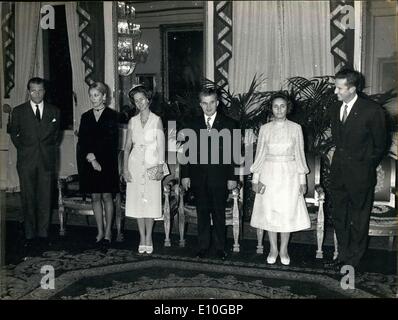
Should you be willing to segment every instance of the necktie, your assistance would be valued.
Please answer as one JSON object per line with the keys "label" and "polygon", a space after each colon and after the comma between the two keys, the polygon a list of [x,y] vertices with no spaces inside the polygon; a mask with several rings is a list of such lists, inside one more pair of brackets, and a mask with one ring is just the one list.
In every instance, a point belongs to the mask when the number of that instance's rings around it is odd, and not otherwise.
{"label": "necktie", "polygon": [[40,119],[40,114],[39,105],[36,105],[36,110],[35,114],[38,121],[40,122],[41,118]]}
{"label": "necktie", "polygon": [[348,112],[347,108],[348,110],[348,105],[346,105],[345,104],[344,109],[342,120],[343,125],[344,124],[348,116]]}
{"label": "necktie", "polygon": [[207,130],[210,131],[211,129],[211,127],[210,123],[211,117],[208,117],[207,120]]}

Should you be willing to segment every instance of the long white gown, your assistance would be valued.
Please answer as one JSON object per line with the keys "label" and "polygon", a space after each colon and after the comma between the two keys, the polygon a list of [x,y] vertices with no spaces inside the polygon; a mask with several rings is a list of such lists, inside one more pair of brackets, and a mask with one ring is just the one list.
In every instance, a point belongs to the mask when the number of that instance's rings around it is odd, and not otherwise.
{"label": "long white gown", "polygon": [[126,216],[137,218],[160,218],[162,215],[162,189],[161,181],[153,180],[149,179],[146,169],[159,164],[164,163],[165,147],[165,141],[161,119],[150,111],[149,117],[144,127],[142,126],[139,114],[129,120],[128,129],[132,131],[132,137],[133,147],[128,160],[128,169],[132,177],[132,182],[127,183],[126,192]]}
{"label": "long white gown", "polygon": [[305,160],[303,136],[301,126],[289,120],[282,121],[284,122],[273,121],[262,126],[260,129],[256,155],[254,164],[249,168],[253,174],[253,183],[260,181],[266,186],[264,194],[256,194],[250,224],[253,227],[273,232],[292,232],[310,228],[310,220],[303,195],[299,191],[300,184],[306,184],[306,175],[309,171]]}

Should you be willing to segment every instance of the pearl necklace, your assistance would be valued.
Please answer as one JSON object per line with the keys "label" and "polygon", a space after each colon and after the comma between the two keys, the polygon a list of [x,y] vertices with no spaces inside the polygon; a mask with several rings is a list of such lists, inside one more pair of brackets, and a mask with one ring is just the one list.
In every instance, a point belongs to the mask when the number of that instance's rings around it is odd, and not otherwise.
{"label": "pearl necklace", "polygon": [[104,105],[102,108],[96,109],[94,107],[94,111],[98,112],[106,108],[105,107]]}

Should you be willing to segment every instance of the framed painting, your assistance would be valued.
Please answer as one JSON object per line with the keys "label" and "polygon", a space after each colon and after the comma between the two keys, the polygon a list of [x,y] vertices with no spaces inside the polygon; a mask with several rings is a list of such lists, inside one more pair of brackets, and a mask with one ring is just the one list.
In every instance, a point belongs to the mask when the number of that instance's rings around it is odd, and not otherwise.
{"label": "framed painting", "polygon": [[162,47],[163,52],[162,57],[162,70],[161,74],[162,80],[162,90],[165,100],[171,101],[175,101],[177,96],[195,95],[199,92],[203,76],[204,56],[204,41],[203,26],[200,22],[196,24],[172,25],[161,25]]}
{"label": "framed painting", "polygon": [[156,80],[156,75],[154,74],[136,74],[136,83],[138,83],[142,84],[149,90],[153,93],[154,93],[157,91]]}
{"label": "framed painting", "polygon": [[385,58],[378,58],[378,73],[379,77],[378,81],[379,87],[379,92],[384,92],[388,90],[397,88],[397,81],[398,73],[397,75],[398,60],[396,56],[395,57]]}

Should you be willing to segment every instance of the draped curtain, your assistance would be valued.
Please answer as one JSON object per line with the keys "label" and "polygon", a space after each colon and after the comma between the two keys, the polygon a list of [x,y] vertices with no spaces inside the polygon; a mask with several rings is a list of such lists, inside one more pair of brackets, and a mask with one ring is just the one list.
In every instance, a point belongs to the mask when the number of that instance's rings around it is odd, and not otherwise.
{"label": "draped curtain", "polygon": [[233,1],[233,41],[232,58],[230,66],[230,82],[231,92],[240,93],[246,92],[254,76],[262,74],[266,81],[258,90],[280,90],[288,77],[297,76],[308,77],[333,74],[333,69],[330,40],[329,1]]}
{"label": "draped curtain", "polygon": [[[39,36],[40,10],[41,6],[40,2],[15,2],[15,86],[12,90],[10,96],[11,107],[14,107],[28,100],[28,94],[26,86],[29,79],[35,76],[42,76],[42,71],[41,53],[41,45],[39,42]],[[9,138],[9,147],[7,169],[7,191],[19,191],[19,181],[16,169],[16,149]]]}
{"label": "draped curtain", "polygon": [[81,60],[82,54],[82,48],[79,36],[79,21],[76,9],[76,2],[66,2],[65,5],[68,39],[71,60],[74,97],[74,132],[78,131],[81,115],[92,107],[88,96],[88,85],[85,81],[85,67],[83,61]]}

